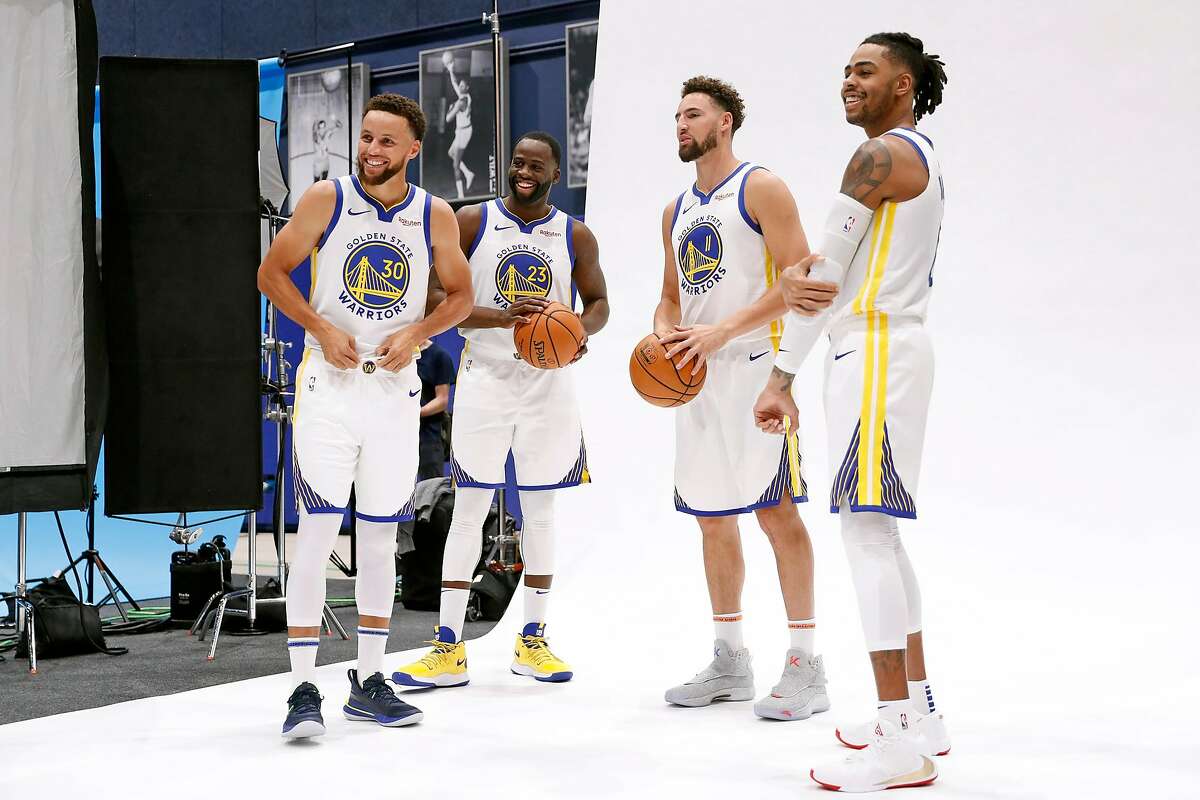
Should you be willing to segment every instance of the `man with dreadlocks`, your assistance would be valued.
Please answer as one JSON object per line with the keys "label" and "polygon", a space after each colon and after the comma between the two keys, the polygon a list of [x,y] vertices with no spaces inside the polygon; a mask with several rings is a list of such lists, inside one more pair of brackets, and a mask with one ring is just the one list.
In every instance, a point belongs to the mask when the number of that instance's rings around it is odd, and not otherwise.
{"label": "man with dreadlocks", "polygon": [[798,418],[790,388],[802,362],[823,329],[828,329],[831,345],[825,361],[825,401],[832,480],[830,511],[838,513],[878,692],[878,719],[836,732],[841,743],[860,751],[849,759],[812,770],[810,776],[824,787],[863,792],[931,783],[938,775],[932,756],[946,754],[951,747],[942,716],[936,712],[924,665],[919,587],[897,529],[896,518],[915,519],[918,475],[933,374],[932,350],[924,326],[942,220],[944,196],[941,168],[929,138],[915,130],[916,122],[939,106],[946,77],[940,57],[925,54],[922,41],[905,33],[879,33],[866,38],[845,65],[841,93],[847,122],[862,127],[869,138],[851,157],[817,251],[783,272],[781,283],[790,312],[774,369],[754,408],[756,422],[765,432],[784,433],[784,418]]}

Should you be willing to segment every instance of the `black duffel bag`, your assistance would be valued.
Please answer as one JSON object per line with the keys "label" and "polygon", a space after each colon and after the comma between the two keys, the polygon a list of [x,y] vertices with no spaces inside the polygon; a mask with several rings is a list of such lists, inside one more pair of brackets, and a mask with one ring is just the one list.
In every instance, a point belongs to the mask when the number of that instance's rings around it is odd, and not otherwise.
{"label": "black duffel bag", "polygon": [[[63,576],[46,578],[27,593],[34,610],[34,626],[38,659],[53,658],[96,652],[117,655],[127,653],[127,648],[110,648],[106,646],[97,606],[81,603]],[[16,654],[18,658],[28,658],[28,626],[18,645]]]}

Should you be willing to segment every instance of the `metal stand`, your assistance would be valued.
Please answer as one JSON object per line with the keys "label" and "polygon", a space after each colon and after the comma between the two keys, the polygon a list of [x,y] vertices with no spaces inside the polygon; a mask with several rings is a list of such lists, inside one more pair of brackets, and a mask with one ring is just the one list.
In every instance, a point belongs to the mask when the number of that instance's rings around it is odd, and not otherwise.
{"label": "metal stand", "polygon": [[17,521],[18,525],[17,581],[15,585],[14,608],[16,619],[16,629],[18,640],[27,631],[30,668],[30,675],[37,675],[36,634],[36,620],[35,610],[26,593],[26,578],[27,556],[26,548],[27,516],[26,512],[19,512]]}
{"label": "metal stand", "polygon": [[[261,345],[264,389],[267,399],[264,419],[275,424],[277,455],[278,459],[273,501],[273,513],[277,559],[276,575],[280,590],[279,598],[258,598],[257,593],[257,510],[248,511],[248,584],[246,588],[215,594],[209,599],[191,628],[191,633],[199,633],[199,639],[204,640],[207,629],[214,632],[207,660],[214,661],[223,618],[226,613],[246,617],[250,634],[260,633],[255,627],[258,604],[286,603],[287,572],[285,518],[286,473],[282,461],[285,456],[286,428],[291,418],[287,402],[290,365],[284,354],[292,343],[281,340],[278,334],[278,312],[274,304],[267,301],[267,330]],[[348,634],[327,603],[323,605],[322,626],[330,632],[336,631],[343,640],[349,640]],[[278,223],[285,220],[268,200],[263,202],[263,214],[268,222],[268,241],[272,244]],[[247,597],[245,610],[226,608],[230,598]]]}
{"label": "metal stand", "polygon": [[[129,618],[121,602],[121,595],[136,612],[142,609],[112,571],[105,563],[95,545],[95,500],[100,496],[93,485],[86,515],[87,548],[58,573],[64,574],[82,563],[86,565],[86,603],[101,607],[111,600],[116,607],[123,622],[129,622]],[[94,579],[97,572],[109,592],[98,602],[94,602]]]}
{"label": "metal stand", "polygon": [[492,0],[492,13],[482,12],[482,23],[490,26],[491,31],[493,55],[493,78],[494,90],[493,94],[495,127],[493,169],[492,179],[495,193],[498,198],[502,196],[502,179],[505,169],[501,162],[501,158],[504,151],[504,132],[502,128],[502,105],[503,101],[501,79],[501,55],[500,18],[498,10],[498,0]]}

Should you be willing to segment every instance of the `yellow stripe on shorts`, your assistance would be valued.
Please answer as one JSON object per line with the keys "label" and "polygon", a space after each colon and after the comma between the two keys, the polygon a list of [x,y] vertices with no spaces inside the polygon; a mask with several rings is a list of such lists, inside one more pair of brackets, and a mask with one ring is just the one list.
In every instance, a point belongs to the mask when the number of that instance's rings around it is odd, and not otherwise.
{"label": "yellow stripe on shorts", "polygon": [[882,206],[874,221],[867,275],[854,302],[854,311],[867,317],[862,404],[860,411],[860,439],[858,455],[858,475],[857,496],[860,505],[882,506],[882,473],[884,430],[886,415],[888,351],[888,315],[875,309],[875,304],[886,268],[894,225],[896,203],[887,202]]}
{"label": "yellow stripe on shorts", "polygon": [[[764,242],[764,262],[767,292],[773,288],[778,279],[779,272],[768,249]],[[770,322],[770,335],[773,352],[778,353],[783,330],[782,319],[775,319]]]}

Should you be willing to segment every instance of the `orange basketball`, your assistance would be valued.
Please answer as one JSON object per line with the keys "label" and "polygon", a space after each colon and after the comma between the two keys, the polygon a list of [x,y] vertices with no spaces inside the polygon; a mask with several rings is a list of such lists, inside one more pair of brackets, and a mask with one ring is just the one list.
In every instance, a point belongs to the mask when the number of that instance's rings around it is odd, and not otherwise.
{"label": "orange basketball", "polygon": [[630,359],[630,377],[634,387],[641,397],[653,405],[661,407],[676,407],[687,403],[699,394],[706,378],[707,364],[703,365],[695,375],[690,374],[695,362],[690,362],[680,371],[666,355],[666,350],[655,335],[651,334],[637,344]]}
{"label": "orange basketball", "polygon": [[514,328],[514,341],[517,351],[523,360],[538,368],[553,369],[565,366],[574,359],[586,338],[586,332],[578,315],[561,303],[553,302],[540,312],[530,315],[530,322],[518,322]]}

